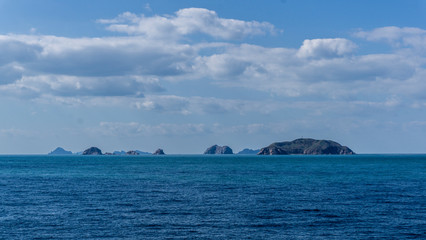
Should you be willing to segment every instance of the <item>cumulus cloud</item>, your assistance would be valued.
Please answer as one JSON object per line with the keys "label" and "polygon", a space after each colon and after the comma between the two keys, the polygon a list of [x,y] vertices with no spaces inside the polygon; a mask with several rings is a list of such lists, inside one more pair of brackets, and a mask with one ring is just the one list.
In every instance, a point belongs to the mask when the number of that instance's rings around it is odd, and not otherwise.
{"label": "cumulus cloud", "polygon": [[256,35],[263,35],[267,33],[273,33],[275,30],[273,25],[267,22],[247,21],[220,18],[215,11],[202,8],[186,8],[176,12],[174,16],[159,16],[147,17],[143,15],[139,16],[129,12],[124,13],[113,19],[104,19],[98,20],[99,23],[108,24],[108,30],[146,36],[150,38],[176,38],[187,35],[197,33],[202,33],[210,36],[216,38],[229,40],[234,39],[243,39],[244,37]]}
{"label": "cumulus cloud", "polygon": [[0,59],[0,80],[1,90],[12,92],[20,96],[35,96],[44,94],[84,96],[88,95],[117,96],[143,96],[144,91],[159,91],[163,89],[159,83],[159,77],[176,76],[180,75],[190,70],[192,60],[195,54],[191,47],[184,45],[165,45],[136,37],[118,38],[80,38],[74,39],[51,36],[3,35],[0,39],[0,48],[2,52]]}
{"label": "cumulus cloud", "polygon": [[[354,50],[359,47],[352,41],[344,38],[306,39],[299,48],[265,47],[258,45],[211,41],[197,44],[182,43],[178,38],[196,33],[203,33],[223,40],[234,39],[272,32],[274,27],[269,24],[221,18],[212,10],[191,8],[178,11],[172,16],[158,16],[148,17],[125,13],[113,19],[98,21],[108,25],[110,29],[121,26],[128,32],[132,29],[134,36],[89,38],[71,38],[41,35],[0,35],[0,91],[3,96],[11,96],[75,104],[83,101],[98,104],[104,98],[128,99],[126,105],[131,105],[140,110],[186,114],[198,113],[207,114],[245,113],[254,108],[262,109],[266,113],[270,110],[244,98],[222,99],[213,91],[210,98],[198,96],[197,89],[178,94],[168,89],[170,81],[177,85],[184,81],[197,81],[204,86],[212,84],[223,88],[246,89],[271,94],[270,99],[281,98],[302,100],[306,98],[318,100],[351,101],[361,100],[385,102],[391,95],[403,99],[423,99],[420,89],[424,89],[424,67],[426,59],[422,50],[426,30],[415,28],[386,27],[366,32],[359,32],[357,36],[372,41],[388,41],[399,42],[403,49],[396,46],[396,50],[385,54],[358,54]],[[163,36],[171,36],[168,40]]]}
{"label": "cumulus cloud", "polygon": [[[384,94],[384,91],[389,91],[388,87],[369,89],[374,85],[385,84],[387,80],[393,79],[403,85],[405,80],[409,79],[422,64],[421,61],[413,60],[411,56],[396,53],[390,54],[346,55],[330,58],[330,54],[319,53],[311,52],[316,56],[323,56],[322,58],[300,57],[300,52],[304,45],[300,49],[268,48],[251,45],[235,46],[222,53],[200,58],[198,67],[199,71],[214,79],[222,85],[230,87],[244,87],[290,97],[318,97],[327,99],[362,97],[366,88],[368,93]],[[336,42],[345,42],[352,45],[348,42],[340,40],[334,41],[327,40],[318,45],[320,49],[334,49],[334,56],[348,52],[348,50],[338,50]],[[330,48],[324,47],[325,43],[332,43]]]}
{"label": "cumulus cloud", "polygon": [[278,111],[284,107],[290,106],[289,104],[281,102],[276,102],[268,100],[262,101],[258,101],[238,99],[226,99],[214,97],[202,97],[198,96],[186,97],[171,95],[147,95],[146,98],[135,100],[134,105],[137,109],[171,113],[178,113],[186,115],[189,114],[228,114],[230,113],[243,115],[252,112],[267,114],[274,111]]}
{"label": "cumulus cloud", "polygon": [[333,39],[318,39],[304,40],[303,44],[300,48],[298,52],[298,56],[301,57],[326,58],[339,57],[350,53],[356,48],[355,44],[349,40],[340,38],[335,38]]}
{"label": "cumulus cloud", "polygon": [[121,77],[106,77],[102,78],[92,77],[81,77],[58,75],[42,75],[36,76],[24,77],[18,81],[4,86],[0,86],[0,90],[17,93],[25,89],[25,93],[20,96],[31,98],[39,97],[46,95],[69,97],[84,96],[119,96],[142,97],[144,92],[161,92],[163,89],[156,78],[146,79],[137,76]]}
{"label": "cumulus cloud", "polygon": [[365,39],[369,41],[385,41],[391,44],[396,47],[407,46],[414,47],[420,49],[426,50],[426,30],[418,28],[408,27],[403,27],[403,28],[392,26],[384,27],[374,29],[370,31],[360,31],[354,34],[356,36]]}
{"label": "cumulus cloud", "polygon": [[195,135],[218,134],[240,133],[249,134],[255,134],[264,131],[275,131],[280,128],[275,124],[268,125],[256,123],[241,125],[225,125],[217,123],[210,124],[198,123],[191,123],[179,124],[171,123],[149,124],[134,122],[101,122],[97,130],[100,134],[115,136],[188,136]]}
{"label": "cumulus cloud", "polygon": [[17,39],[13,39],[13,37],[5,36],[0,36],[0,50],[2,54],[0,56],[0,65],[7,64],[14,62],[28,62],[36,59],[38,55],[42,50],[40,46],[36,44],[28,43],[21,41]]}
{"label": "cumulus cloud", "polygon": [[177,124],[163,123],[155,125],[152,125],[135,122],[102,122],[99,124],[100,132],[105,133],[112,135],[141,136],[152,135],[156,136],[161,135],[190,135],[203,134],[210,131],[205,124]]}
{"label": "cumulus cloud", "polygon": [[29,66],[36,68],[41,71],[58,74],[65,74],[81,76],[118,76],[130,74],[149,75],[165,76],[170,75],[177,75],[185,72],[188,66],[187,61],[193,57],[194,53],[192,49],[188,45],[169,44],[169,45],[136,37],[112,38],[91,38],[75,39],[51,37],[45,37],[37,39],[43,47],[43,51],[37,62]]}

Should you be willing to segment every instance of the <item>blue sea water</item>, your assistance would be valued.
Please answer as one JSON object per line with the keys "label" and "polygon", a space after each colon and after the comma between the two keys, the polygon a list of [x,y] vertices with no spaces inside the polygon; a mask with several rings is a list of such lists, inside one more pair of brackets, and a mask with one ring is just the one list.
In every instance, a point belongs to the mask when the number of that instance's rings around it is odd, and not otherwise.
{"label": "blue sea water", "polygon": [[170,156],[0,156],[0,239],[7,239],[323,239],[426,239],[426,155],[365,155],[343,156],[231,156],[177,155]]}

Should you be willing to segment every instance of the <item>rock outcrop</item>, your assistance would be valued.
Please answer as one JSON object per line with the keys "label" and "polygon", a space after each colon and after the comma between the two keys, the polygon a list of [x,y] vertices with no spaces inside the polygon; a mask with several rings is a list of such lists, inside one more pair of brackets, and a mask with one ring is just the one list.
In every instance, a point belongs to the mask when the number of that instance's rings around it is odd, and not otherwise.
{"label": "rock outcrop", "polygon": [[162,151],[164,150],[160,148],[156,150],[153,154],[154,155],[165,155],[164,151]]}
{"label": "rock outcrop", "polygon": [[355,154],[349,147],[343,146],[336,142],[329,140],[318,140],[307,138],[301,138],[293,141],[281,142],[277,142],[270,145],[261,149],[258,155],[290,155],[294,154],[305,155],[350,155]]}
{"label": "rock outcrop", "polygon": [[87,149],[81,154],[84,155],[102,155],[102,151],[98,148],[96,147],[92,147]]}
{"label": "rock outcrop", "polygon": [[230,147],[226,146],[221,146],[215,145],[205,149],[207,150],[203,153],[205,154],[233,154],[233,150]]}
{"label": "rock outcrop", "polygon": [[49,155],[71,155],[72,153],[71,151],[67,151],[60,147],[57,147],[57,148],[48,154]]}

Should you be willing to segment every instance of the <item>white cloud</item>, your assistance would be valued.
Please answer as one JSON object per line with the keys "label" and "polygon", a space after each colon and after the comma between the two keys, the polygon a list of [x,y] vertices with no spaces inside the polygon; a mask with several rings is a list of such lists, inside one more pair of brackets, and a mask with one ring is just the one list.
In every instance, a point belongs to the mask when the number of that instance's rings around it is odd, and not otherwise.
{"label": "white cloud", "polygon": [[408,27],[403,27],[403,28],[392,26],[384,27],[374,29],[370,31],[360,31],[354,34],[356,36],[365,39],[369,41],[385,41],[391,44],[396,47],[408,46],[418,49],[426,50],[426,30],[418,28]]}
{"label": "white cloud", "polygon": [[300,48],[298,52],[298,56],[304,58],[308,57],[317,58],[325,58],[340,57],[347,54],[351,53],[356,47],[354,43],[349,40],[341,38],[336,38],[332,39],[318,39],[304,40],[303,44]]}
{"label": "white cloud", "polygon": [[370,41],[380,41],[384,40],[391,41],[396,41],[402,39],[400,38],[415,36],[422,35],[426,34],[426,30],[425,30],[418,28],[406,27],[402,28],[393,26],[389,26],[387,27],[383,27],[374,29],[371,31],[360,31],[354,34],[359,37],[364,38]]}
{"label": "white cloud", "polygon": [[144,110],[161,112],[172,113],[177,113],[186,115],[189,114],[229,114],[229,113],[242,115],[253,112],[258,113],[266,114],[271,112],[278,111],[283,108],[291,106],[289,104],[268,100],[263,101],[226,99],[213,97],[199,97],[201,96],[186,97],[171,95],[147,95],[145,98],[134,101],[134,106],[139,109]]}
{"label": "white cloud", "polygon": [[[402,86],[422,65],[421,61],[414,60],[411,55],[405,55],[400,53],[386,54],[352,55],[330,58],[300,58],[300,50],[280,48],[267,48],[250,45],[242,45],[229,48],[222,53],[201,57],[196,70],[215,80],[224,86],[233,87],[243,87],[272,93],[283,96],[294,97],[317,97],[328,99],[360,97],[376,97],[385,94],[390,90],[386,80],[394,80]],[[338,50],[343,54],[344,50]],[[375,89],[369,89],[374,85]],[[367,92],[372,95],[368,96]]]}
{"label": "white cloud", "polygon": [[163,39],[178,38],[187,35],[197,33],[203,33],[216,38],[231,40],[232,39],[243,39],[244,37],[256,35],[263,35],[267,33],[273,33],[275,30],[272,24],[265,22],[250,21],[250,22],[240,20],[220,18],[215,11],[202,8],[186,8],[176,12],[174,16],[161,16],[145,17],[144,15],[138,16],[132,13],[127,12],[120,15],[114,19],[104,19],[98,20],[99,23],[110,24],[107,29],[113,31],[122,32],[130,34],[140,34],[150,38],[159,38]]}
{"label": "white cloud", "polygon": [[[185,45],[176,39],[154,39],[147,37],[152,32],[136,36],[89,38],[73,38],[39,35],[0,35],[0,91],[3,96],[35,99],[42,102],[60,102],[74,105],[84,101],[100,105],[103,98],[116,98],[117,104],[134,106],[140,110],[186,114],[247,113],[257,108],[268,114],[272,108],[258,105],[248,97],[236,95],[234,99],[222,99],[217,92],[210,92],[211,98],[200,97],[196,90],[178,94],[172,88],[184,81],[197,81],[204,86],[211,84],[224,88],[245,89],[271,94],[268,100],[272,102],[282,99],[296,101],[312,100],[353,102],[362,99],[368,102],[385,102],[394,96],[401,101],[416,102],[424,100],[424,76],[426,59],[422,51],[415,51],[424,45],[425,30],[419,29],[389,27],[361,33],[357,35],[370,40],[389,39],[403,43],[404,49],[399,48],[387,54],[357,54],[353,51],[358,47],[351,40],[342,38],[316,39],[305,40],[299,48],[271,48],[247,44],[234,44],[223,42],[209,42]],[[111,20],[99,20],[110,25],[126,23],[126,27],[155,27],[158,21],[172,28],[172,35],[181,36],[204,31],[208,34],[221,34],[213,37],[229,39],[270,32],[274,29],[260,23],[219,18],[215,12],[204,9],[182,9],[172,16],[145,17],[127,13]],[[159,35],[167,35],[169,29],[155,28]],[[154,21],[153,25],[146,25],[146,21]]]}
{"label": "white cloud", "polygon": [[118,96],[143,97],[143,92],[156,92],[163,91],[163,89],[159,84],[158,78],[143,78],[138,76],[116,77],[81,77],[61,75],[40,75],[36,76],[24,77],[18,81],[0,87],[0,91],[13,94],[21,93],[19,97],[35,98],[48,95],[55,96],[69,97],[96,96]]}
{"label": "white cloud", "polygon": [[104,134],[116,136],[147,136],[170,135],[189,135],[204,134],[210,131],[204,124],[176,124],[162,123],[157,125],[153,125],[145,124],[134,122],[101,122],[99,125],[99,131]]}

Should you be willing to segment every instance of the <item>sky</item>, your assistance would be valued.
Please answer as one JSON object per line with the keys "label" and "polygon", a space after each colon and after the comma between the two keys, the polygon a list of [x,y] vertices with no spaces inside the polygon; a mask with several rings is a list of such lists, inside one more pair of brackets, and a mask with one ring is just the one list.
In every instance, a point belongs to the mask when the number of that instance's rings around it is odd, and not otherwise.
{"label": "sky", "polygon": [[231,146],[235,153],[245,148],[257,149],[279,141],[288,141],[303,137],[334,140],[349,147],[357,153],[426,153],[426,0],[344,0],[231,0],[154,0],[105,1],[101,0],[0,0],[0,154],[45,154],[60,146],[76,153],[94,145],[106,152],[118,150],[139,150],[153,152],[160,147],[168,154],[197,154],[214,144]]}

